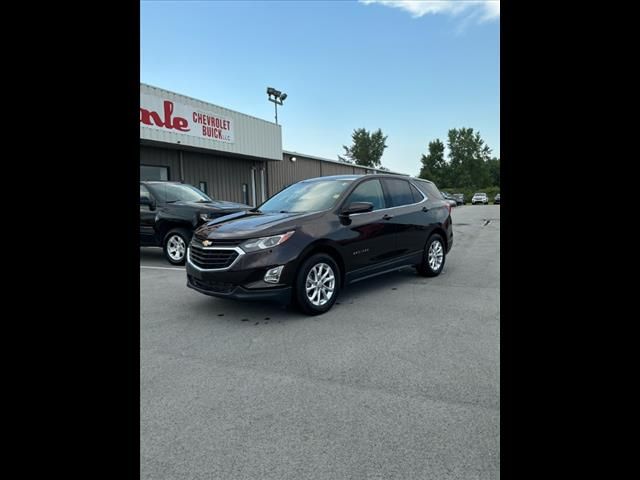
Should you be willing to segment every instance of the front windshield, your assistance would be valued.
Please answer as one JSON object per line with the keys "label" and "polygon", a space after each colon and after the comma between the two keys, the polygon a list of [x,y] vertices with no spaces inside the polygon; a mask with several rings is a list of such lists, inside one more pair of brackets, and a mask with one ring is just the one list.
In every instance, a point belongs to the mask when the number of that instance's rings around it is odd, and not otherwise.
{"label": "front windshield", "polygon": [[307,212],[327,210],[331,208],[335,205],[337,200],[353,180],[337,180],[320,180],[309,182],[304,181],[291,185],[272,197],[259,207],[259,211],[264,212]]}
{"label": "front windshield", "polygon": [[212,199],[195,187],[188,184],[158,183],[156,184],[147,184],[148,187],[160,202],[171,203],[178,201],[193,202],[198,202],[200,203],[213,201]]}

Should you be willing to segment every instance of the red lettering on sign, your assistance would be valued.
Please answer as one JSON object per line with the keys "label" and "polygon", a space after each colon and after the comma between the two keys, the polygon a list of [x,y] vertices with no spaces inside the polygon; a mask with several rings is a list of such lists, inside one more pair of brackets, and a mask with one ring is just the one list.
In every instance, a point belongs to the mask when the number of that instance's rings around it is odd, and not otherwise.
{"label": "red lettering on sign", "polygon": [[160,116],[157,112],[150,111],[140,108],[140,122],[146,125],[150,125],[154,124],[158,126],[164,126],[163,122],[161,121]]}
{"label": "red lettering on sign", "polygon": [[174,110],[174,103],[165,99],[163,106],[164,120],[161,119],[159,114],[154,111],[150,111],[140,107],[140,122],[146,125],[155,125],[159,127],[163,127],[171,130],[174,129],[184,132],[191,131],[188,127],[188,120],[182,117],[171,118]]}
{"label": "red lettering on sign", "polygon": [[174,120],[174,128],[178,130],[183,132],[190,131],[188,127],[188,121],[184,118],[180,117],[176,117]]}

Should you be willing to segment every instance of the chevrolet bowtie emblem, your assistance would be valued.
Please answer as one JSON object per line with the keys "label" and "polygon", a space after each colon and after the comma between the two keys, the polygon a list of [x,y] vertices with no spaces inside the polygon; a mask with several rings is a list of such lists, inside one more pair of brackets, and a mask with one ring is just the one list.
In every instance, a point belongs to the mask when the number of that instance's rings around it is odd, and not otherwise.
{"label": "chevrolet bowtie emblem", "polygon": [[213,243],[209,240],[205,240],[202,242],[204,246],[209,246]]}

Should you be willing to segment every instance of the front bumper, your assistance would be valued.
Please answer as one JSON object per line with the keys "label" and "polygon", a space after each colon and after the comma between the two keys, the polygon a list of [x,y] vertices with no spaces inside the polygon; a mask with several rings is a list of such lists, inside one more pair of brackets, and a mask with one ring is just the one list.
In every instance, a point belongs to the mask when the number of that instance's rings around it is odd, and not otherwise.
{"label": "front bumper", "polygon": [[[284,248],[280,246],[269,250],[240,254],[227,268],[219,269],[204,269],[192,263],[191,257],[187,255],[186,270],[188,287],[203,294],[221,298],[228,298],[242,300],[272,300],[287,304],[290,300],[298,264],[297,254],[302,248]],[[279,279],[279,283],[268,283],[264,281],[264,276],[268,270],[280,265],[284,266]]]}
{"label": "front bumper", "polygon": [[291,299],[291,294],[292,288],[289,286],[283,286],[264,289],[247,289],[240,285],[224,284],[220,282],[210,282],[199,280],[188,274],[186,286],[203,294],[220,298],[225,298],[239,300],[252,300],[273,301],[281,303],[288,303]]}

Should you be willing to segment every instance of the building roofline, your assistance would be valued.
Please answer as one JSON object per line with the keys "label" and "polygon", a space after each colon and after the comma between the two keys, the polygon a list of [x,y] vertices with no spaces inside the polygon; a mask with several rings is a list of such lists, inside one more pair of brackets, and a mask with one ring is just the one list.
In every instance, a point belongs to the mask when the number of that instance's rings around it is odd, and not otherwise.
{"label": "building roofline", "polygon": [[383,173],[395,174],[396,175],[410,176],[410,175],[398,172],[387,170],[383,170],[378,168],[370,167],[342,162],[335,160],[325,158],[294,151],[284,150],[283,148],[283,154],[295,156],[297,155],[302,157],[325,162],[332,163],[345,166],[352,166],[365,169],[372,170]]}

